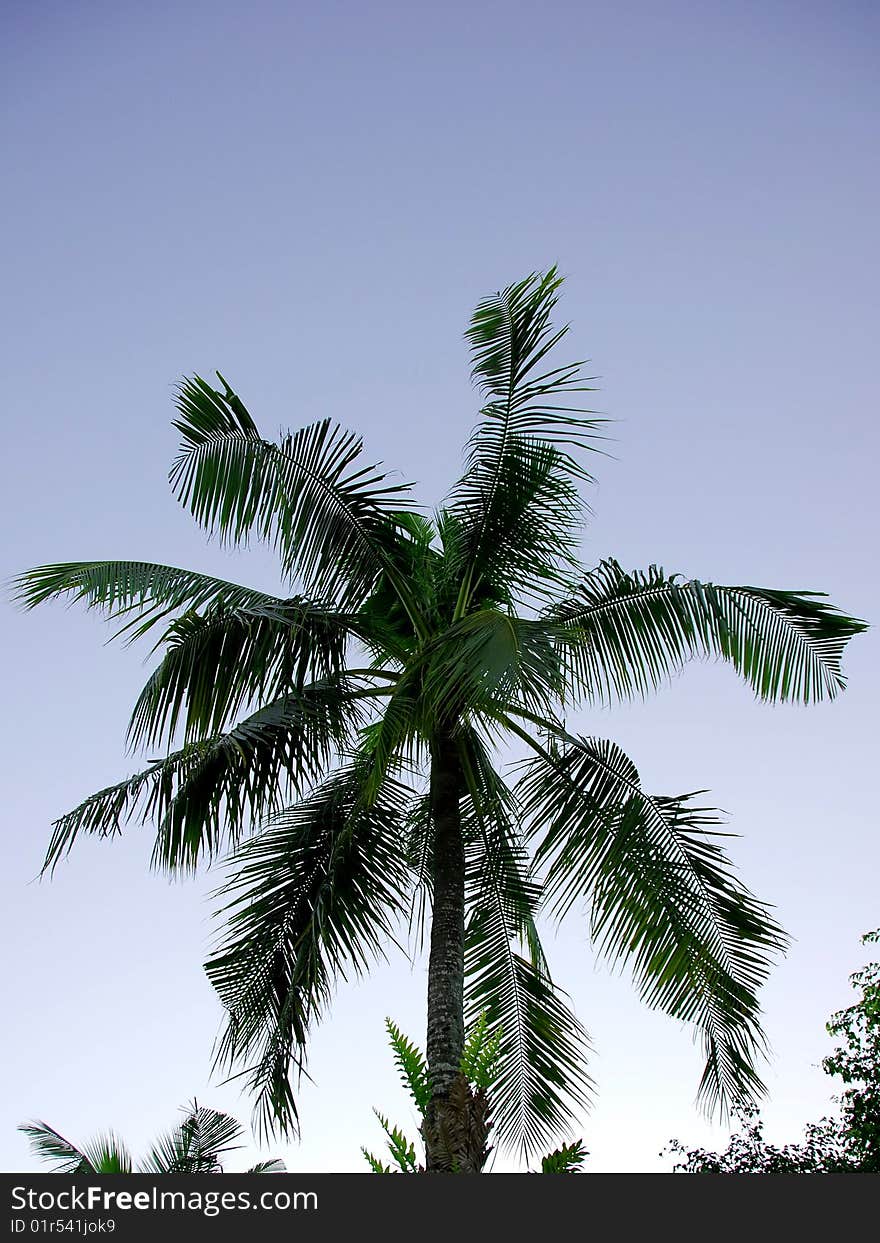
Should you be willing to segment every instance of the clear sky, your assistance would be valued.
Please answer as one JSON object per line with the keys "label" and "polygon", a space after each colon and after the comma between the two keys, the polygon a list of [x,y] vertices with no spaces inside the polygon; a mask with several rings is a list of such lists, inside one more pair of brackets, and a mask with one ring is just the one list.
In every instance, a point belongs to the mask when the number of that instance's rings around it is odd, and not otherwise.
{"label": "clear sky", "polygon": [[[598,406],[616,421],[614,459],[602,463],[584,553],[726,582],[826,590],[844,610],[880,622],[877,564],[878,9],[866,0],[712,3],[355,0],[49,3],[4,6],[3,451],[3,576],[49,560],[126,557],[186,565],[272,589],[279,585],[268,553],[228,554],[207,542],[170,495],[172,384],[183,374],[224,371],[268,434],[328,415],[364,432],[369,454],[419,481],[423,500],[436,503],[456,474],[475,409],[462,333],[477,298],[555,260],[568,277],[559,314],[574,323],[569,345],[602,379]],[[137,766],[122,744],[129,710],[146,675],[145,652],[108,645],[100,619],[55,605],[25,616],[2,604],[4,855],[0,912],[6,1014],[0,1027],[0,1169],[37,1168],[15,1124],[38,1115],[76,1139],[113,1124],[140,1149],[192,1094],[247,1121],[249,1103],[208,1075],[221,1009],[199,969],[211,937],[209,878],[174,884],[147,871],[150,832],[132,827],[118,842],[84,842],[51,882],[34,883],[53,818]],[[850,999],[845,977],[863,960],[857,937],[880,922],[875,788],[878,640],[874,631],[852,643],[846,662],[851,688],[833,705],[765,708],[726,667],[694,665],[652,702],[577,719],[578,729],[615,738],[635,760],[649,789],[671,792],[708,787],[739,834],[731,849],[745,881],[776,908],[795,944],[765,990],[769,1135],[787,1141],[828,1106],[826,1015]],[[641,1007],[628,981],[594,965],[583,924],[573,921],[551,949],[554,970],[594,1038],[598,1103],[582,1126],[594,1170],[667,1169],[656,1155],[670,1137],[720,1145],[727,1131],[702,1121],[693,1104],[702,1061],[688,1030]],[[312,1083],[302,1089],[303,1143],[273,1146],[294,1170],[363,1169],[358,1146],[381,1142],[370,1106],[412,1123],[384,1043],[385,1014],[422,1039],[425,968],[395,956],[363,986],[345,986],[312,1044]]]}

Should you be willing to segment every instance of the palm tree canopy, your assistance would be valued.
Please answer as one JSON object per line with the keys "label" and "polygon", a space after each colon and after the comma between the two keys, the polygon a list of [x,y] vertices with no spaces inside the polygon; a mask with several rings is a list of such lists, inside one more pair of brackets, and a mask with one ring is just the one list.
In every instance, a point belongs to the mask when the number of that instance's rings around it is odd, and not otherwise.
{"label": "palm tree canopy", "polygon": [[[310,1028],[324,1014],[337,980],[366,970],[413,916],[417,931],[431,895],[433,823],[425,776],[439,739],[455,748],[466,859],[466,1002],[471,1020],[484,1013],[501,1040],[496,1109],[500,1139],[536,1151],[587,1101],[586,1034],[552,981],[538,932],[539,913],[586,910],[595,946],[610,961],[629,965],[645,1002],[696,1026],[707,1055],[701,1091],[708,1106],[738,1104],[761,1091],[758,988],[786,938],[768,911],[734,876],[722,848],[718,815],[694,794],[658,795],[643,790],[635,764],[610,741],[568,733],[564,713],[647,694],[692,658],[724,658],[767,702],[830,700],[844,688],[841,658],[847,641],[865,627],[815,593],[712,584],[650,568],[628,572],[612,559],[586,571],[577,559],[591,469],[601,449],[603,420],[578,405],[590,388],[577,363],[555,366],[548,357],[568,331],[550,324],[561,280],[555,269],[528,277],[479,303],[467,334],[482,410],[466,449],[465,470],[436,514],[423,513],[407,487],[363,459],[360,438],[325,419],[269,442],[223,377],[217,389],[198,376],[181,383],[176,398],[180,451],[169,476],[176,495],[207,533],[237,546],[256,536],[277,550],[285,585],[278,597],[187,570],[141,562],[97,561],[40,567],[18,578],[18,596],[28,608],[57,597],[77,600],[111,618],[126,641],[149,636],[161,658],[134,707],[129,727],[131,744],[165,751],[138,773],[93,795],[56,822],[45,862],[51,870],[82,833],[113,836],[133,817],[156,826],[155,864],[185,870],[232,850],[220,906],[222,933],[206,969],[229,1015],[218,1061],[246,1067],[263,1124],[285,1128],[297,1123],[291,1068],[302,1067]],[[499,749],[513,740],[527,755],[511,773],[499,768]]]}
{"label": "palm tree canopy", "polygon": [[17,1128],[27,1136],[32,1150],[38,1157],[54,1165],[54,1173],[83,1176],[113,1173],[129,1173],[133,1172],[132,1159],[125,1145],[112,1131],[95,1137],[92,1141],[81,1149],[43,1121],[32,1121]]}
{"label": "palm tree canopy", "polygon": [[[230,1115],[200,1106],[194,1101],[184,1109],[184,1118],[176,1127],[159,1137],[144,1160],[137,1167],[137,1172],[157,1174],[210,1174],[222,1172],[221,1158],[239,1146],[236,1142],[244,1133],[240,1124]],[[132,1158],[126,1146],[112,1131],[98,1136],[81,1149],[43,1121],[33,1121],[17,1128],[28,1137],[32,1151],[43,1160],[53,1164],[55,1173],[83,1176],[134,1172]],[[248,1173],[275,1173],[285,1171],[283,1162],[273,1159],[252,1167]]]}

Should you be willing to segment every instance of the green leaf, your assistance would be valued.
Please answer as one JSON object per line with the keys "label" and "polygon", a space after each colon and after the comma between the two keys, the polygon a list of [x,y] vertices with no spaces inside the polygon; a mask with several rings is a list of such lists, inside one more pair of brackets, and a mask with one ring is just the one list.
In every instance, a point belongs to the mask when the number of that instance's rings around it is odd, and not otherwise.
{"label": "green leaf", "polygon": [[561,567],[570,567],[576,544],[576,527],[585,509],[574,485],[590,478],[574,454],[595,449],[596,429],[602,421],[570,405],[572,395],[594,390],[579,381],[580,362],[542,371],[549,353],[569,329],[553,330],[550,319],[562,280],[553,267],[544,275],[536,273],[479,302],[466,335],[472,349],[473,379],[487,400],[468,446],[467,471],[451,492],[447,508],[457,521],[456,550],[462,584],[460,602],[465,606],[473,592],[484,589],[496,598],[511,599],[545,591],[549,582],[558,581]]}
{"label": "green leaf", "polygon": [[483,1021],[498,1046],[491,1105],[499,1141],[528,1155],[561,1131],[569,1129],[574,1114],[589,1104],[592,1084],[584,1068],[590,1041],[550,978],[534,920],[540,893],[531,874],[520,833],[516,804],[475,736],[471,736],[463,758],[469,791],[469,804],[465,809],[468,918],[465,947],[465,1006],[468,1023]]}
{"label": "green leaf", "polygon": [[54,1163],[56,1173],[81,1176],[90,1175],[97,1172],[84,1152],[43,1121],[35,1121],[21,1125],[17,1129],[28,1137],[32,1152],[42,1160]]}
{"label": "green leaf", "polygon": [[298,1119],[289,1070],[304,1067],[308,1030],[324,1011],[337,982],[351,972],[359,974],[384,953],[398,917],[404,912],[411,879],[399,849],[408,790],[389,779],[369,807],[363,801],[364,766],[356,764],[337,771],[303,801],[278,815],[267,829],[247,842],[231,862],[228,882],[216,894],[225,902],[217,914],[227,924],[221,941],[205,969],[228,1013],[228,1023],[217,1053],[218,1065],[241,1064],[256,1097],[257,1124],[267,1132],[277,1126],[283,1133],[295,1128]]}
{"label": "green leaf", "polygon": [[[375,1114],[387,1137],[387,1146],[393,1162],[397,1166],[400,1173],[418,1173],[415,1148],[400,1129],[390,1123],[378,1110],[374,1109]],[[385,1171],[374,1170],[374,1172],[391,1172]]]}
{"label": "green leaf", "polygon": [[307,682],[326,681],[341,674],[350,632],[344,618],[300,598],[231,610],[221,598],[202,613],[192,610],[171,623],[158,642],[166,648],[162,662],[150,677],[135,706],[129,727],[129,741],[134,745],[154,745],[173,736],[182,717],[185,742],[201,740],[223,731],[247,704],[277,700],[285,694],[300,691]]}
{"label": "green leaf", "polygon": [[369,1164],[373,1173],[378,1174],[392,1174],[393,1172],[390,1166],[385,1165],[362,1145],[361,1151],[368,1164]]}
{"label": "green leaf", "polygon": [[171,1131],[159,1137],[139,1168],[143,1173],[196,1175],[220,1172],[220,1157],[241,1146],[234,1142],[243,1136],[243,1128],[234,1118],[222,1112],[201,1107],[195,1101],[186,1109],[183,1121]]}
{"label": "green leaf", "polygon": [[546,1174],[568,1174],[582,1172],[582,1167],[589,1154],[580,1139],[570,1144],[561,1146],[542,1158],[540,1172]]}
{"label": "green leaf", "polygon": [[181,449],[169,476],[177,497],[203,527],[231,543],[243,543],[255,533],[278,550],[286,574],[300,577],[310,595],[349,604],[363,601],[382,571],[391,572],[387,549],[399,539],[393,516],[408,485],[390,485],[376,466],[361,466],[362,439],[325,419],[283,436],[278,444],[264,441],[238,398],[227,388],[223,394],[197,376],[180,384],[176,403],[180,414],[175,426],[181,434]]}
{"label": "green leaf", "polygon": [[301,792],[345,743],[352,719],[357,722],[356,694],[333,682],[308,686],[258,710],[227,733],[183,747],[126,780],[101,790],[56,821],[43,869],[52,871],[81,833],[105,837],[120,834],[123,824],[138,815],[142,823],[153,821],[157,829],[153,863],[167,869],[194,868],[201,858],[213,858],[225,844],[233,845],[263,817],[278,809],[292,792]]}
{"label": "green leaf", "polygon": [[125,634],[131,643],[171,616],[203,609],[245,610],[258,615],[272,616],[283,611],[288,602],[265,593],[201,573],[150,562],[110,560],[61,563],[38,567],[13,578],[13,599],[29,610],[49,600],[67,598],[69,603],[83,602],[87,609],[96,609],[109,619],[128,617],[128,621],[117,631],[117,636]]}
{"label": "green leaf", "polygon": [[730,661],[761,699],[814,701],[833,697],[846,685],[840,662],[847,641],[867,626],[826,604],[820,593],[769,590],[752,587],[725,587],[667,575],[655,566],[643,573],[626,574],[615,560],[606,560],[584,577],[575,595],[545,611],[546,621],[564,628],[561,644],[575,689],[591,698],[606,702],[648,693],[663,684],[670,674],[694,656],[714,656]]}
{"label": "green leaf", "polygon": [[385,1023],[395,1062],[404,1085],[408,1090],[420,1112],[424,1115],[430,1100],[430,1089],[427,1076],[427,1069],[423,1055],[416,1045],[407,1038],[390,1018],[386,1018]]}
{"label": "green leaf", "polygon": [[524,762],[516,793],[538,844],[535,861],[546,868],[544,895],[561,917],[580,899],[590,902],[593,937],[600,952],[614,962],[629,963],[645,1002],[677,1018],[694,1023],[702,1034],[707,1061],[699,1092],[708,1105],[725,1108],[748,1102],[764,1088],[753,1066],[764,1047],[757,994],[774,956],[784,948],[787,939],[768,911],[733,877],[731,866],[717,843],[717,812],[693,804],[694,795],[652,796],[643,792],[635,766],[614,744],[601,740],[567,737],[564,748],[539,752]]}
{"label": "green leaf", "polygon": [[482,609],[470,614],[440,633],[423,650],[424,665],[419,684],[419,699],[426,722],[434,719],[454,721],[470,713],[485,711],[500,703],[514,702],[536,711],[543,709],[564,693],[564,673],[551,628],[541,622],[520,618],[497,609]]}
{"label": "green leaf", "polygon": [[484,1010],[467,1030],[459,1068],[461,1072],[474,1088],[488,1093],[497,1079],[501,1045],[501,1031],[499,1027],[493,1032],[489,1031],[487,1014]]}

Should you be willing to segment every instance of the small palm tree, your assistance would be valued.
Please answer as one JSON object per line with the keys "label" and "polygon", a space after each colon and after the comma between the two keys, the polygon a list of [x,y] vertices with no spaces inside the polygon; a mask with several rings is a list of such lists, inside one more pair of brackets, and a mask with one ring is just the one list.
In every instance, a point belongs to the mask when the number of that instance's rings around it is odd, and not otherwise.
{"label": "small palm tree", "polygon": [[[137,1167],[137,1172],[157,1174],[222,1174],[221,1157],[241,1146],[235,1142],[245,1134],[240,1124],[230,1115],[202,1107],[194,1100],[183,1112],[185,1116],[179,1125],[159,1137],[144,1160]],[[41,1120],[19,1126],[19,1130],[28,1136],[32,1150],[38,1157],[53,1164],[55,1174],[82,1175],[132,1173],[135,1169],[128,1147],[111,1131],[98,1136],[81,1149]],[[270,1159],[252,1167],[246,1172],[263,1174],[285,1172],[284,1162]]]}
{"label": "small palm tree", "polygon": [[[325,1011],[337,980],[385,953],[403,916],[429,928],[427,1059],[431,1090],[426,1129],[438,1134],[460,1064],[466,1022],[485,1012],[502,1039],[494,1110],[499,1139],[537,1152],[589,1098],[585,1032],[552,982],[536,922],[541,907],[560,917],[585,903],[597,951],[630,966],[645,1002],[697,1027],[707,1053],[701,1091],[709,1106],[749,1100],[761,1089],[758,989],[785,936],[766,910],[734,877],[719,842],[716,813],[688,795],[655,795],[643,789],[636,766],[613,742],[568,732],[565,711],[646,694],[695,656],[723,657],[765,701],[829,699],[841,691],[843,647],[864,626],[814,593],[711,584],[650,569],[629,573],[611,559],[586,572],[577,559],[589,462],[599,449],[602,420],[572,405],[588,389],[577,364],[551,365],[549,355],[568,330],[550,325],[562,278],[551,268],[481,301],[466,332],[483,407],[467,448],[465,471],[433,517],[418,510],[408,488],[362,462],[360,438],[325,419],[270,442],[221,375],[219,389],[198,377],[182,382],[176,400],[181,447],[170,476],[176,495],[205,529],[238,546],[258,537],[278,550],[285,589],[277,596],[183,569],[132,561],[94,561],[44,566],[19,577],[19,596],[28,607],[66,596],[117,619],[129,639],[153,634],[162,658],[133,708],[129,742],[168,751],[135,775],[92,796],[56,822],[45,863],[51,870],[82,832],[112,837],[133,815],[156,824],[155,864],[187,870],[231,847],[235,851],[221,901],[226,930],[206,969],[229,1015],[217,1060],[248,1070],[260,1122],[283,1129],[297,1125],[291,1070],[302,1069],[309,1030]],[[507,779],[499,767],[499,751],[512,741],[527,755]],[[429,1143],[427,1169],[445,1168]]]}

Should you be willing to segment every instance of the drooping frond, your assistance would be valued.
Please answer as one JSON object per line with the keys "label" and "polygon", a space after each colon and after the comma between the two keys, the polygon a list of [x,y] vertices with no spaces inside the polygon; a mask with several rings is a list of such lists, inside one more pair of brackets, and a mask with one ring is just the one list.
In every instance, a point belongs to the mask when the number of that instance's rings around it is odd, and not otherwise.
{"label": "drooping frond", "polygon": [[278,809],[292,793],[299,793],[316,778],[345,743],[351,726],[357,723],[357,698],[344,681],[312,684],[258,710],[228,732],[187,745],[122,782],[95,793],[55,823],[43,870],[50,870],[69,852],[80,833],[104,837],[117,835],[125,823],[137,817],[143,823],[154,822],[157,832],[154,863],[171,869],[195,867],[200,858],[213,858],[224,845],[235,845],[242,835],[263,817]]}
{"label": "drooping frond", "polygon": [[503,1144],[530,1154],[570,1127],[574,1112],[587,1105],[592,1085],[585,1069],[589,1038],[551,981],[534,919],[541,893],[531,873],[519,826],[515,799],[493,768],[477,737],[472,733],[462,754],[469,795],[465,803],[464,825],[466,846],[468,918],[465,949],[465,1016],[470,1025],[483,1021],[498,1043],[492,1110],[497,1135]]}
{"label": "drooping frond", "polygon": [[[459,752],[467,797],[462,801],[462,828],[467,856],[468,896],[470,902],[495,908],[503,913],[503,921],[513,937],[529,946],[529,953],[546,973],[546,963],[534,921],[541,902],[541,890],[527,850],[521,823],[521,814],[514,795],[496,770],[484,741],[475,729],[464,729],[459,740]],[[470,1021],[476,1025],[486,1015],[478,1009]]]}
{"label": "drooping frond", "polygon": [[313,681],[325,681],[341,674],[349,631],[347,619],[299,598],[256,606],[230,608],[220,599],[203,612],[189,611],[166,628],[159,642],[165,649],[164,657],[145,685],[132,713],[128,736],[133,745],[154,745],[173,738],[179,722],[183,721],[185,742],[197,741],[224,731],[242,708],[254,702],[270,702]]}
{"label": "drooping frond", "polygon": [[814,701],[833,697],[846,685],[840,662],[847,641],[867,625],[834,609],[820,593],[769,590],[746,586],[728,587],[669,576],[656,566],[643,573],[626,574],[615,560],[606,560],[584,577],[575,596],[547,611],[546,621],[563,627],[560,646],[577,689],[595,699],[610,700],[644,694],[660,685],[670,673],[694,656],[713,656],[728,659],[761,699]]}
{"label": "drooping frond", "polygon": [[702,1033],[707,1062],[699,1092],[708,1106],[727,1108],[751,1099],[763,1089],[754,1065],[764,1046],[757,995],[774,956],[784,948],[786,938],[765,907],[737,881],[718,841],[717,812],[693,804],[694,794],[671,797],[646,795],[632,762],[612,742],[568,737],[563,746],[539,751],[525,762],[516,793],[538,845],[535,861],[546,868],[544,894],[560,916],[581,899],[589,905],[596,948],[613,962],[629,965],[646,1003],[693,1025]]}
{"label": "drooping frond", "polygon": [[117,560],[62,563],[37,567],[13,579],[14,599],[29,609],[53,599],[66,598],[70,603],[83,602],[88,609],[95,609],[109,619],[129,618],[117,632],[132,641],[147,633],[152,627],[174,615],[205,609],[245,610],[258,615],[272,616],[283,610],[288,602],[260,591],[196,572],[155,563]]}
{"label": "drooping frond", "polygon": [[229,542],[240,543],[255,535],[277,548],[286,573],[302,580],[309,595],[345,604],[361,603],[383,570],[388,570],[387,548],[401,536],[394,519],[407,485],[390,485],[379,468],[361,464],[362,439],[325,419],[283,436],[277,444],[264,440],[238,397],[226,386],[222,393],[197,376],[180,384],[176,402],[179,413],[175,426],[181,434],[181,447],[169,477],[177,497],[202,526]]}
{"label": "drooping frond", "polygon": [[240,1124],[230,1115],[200,1106],[195,1101],[185,1111],[186,1115],[180,1124],[171,1131],[159,1137],[140,1166],[140,1171],[145,1173],[195,1175],[220,1172],[220,1157],[241,1146],[236,1142],[245,1134]]}
{"label": "drooping frond", "polygon": [[533,961],[511,946],[509,931],[484,908],[472,916],[467,929],[466,957],[470,995],[478,999],[472,1005],[483,1005],[500,1035],[499,1071],[493,1096],[493,1114],[496,1118],[499,1138],[503,1143],[526,1154],[534,1152],[561,1130],[570,1131],[574,1112],[588,1106],[592,1087],[584,1066],[587,1035],[548,976],[539,971]]}
{"label": "drooping frond", "polygon": [[132,1160],[126,1145],[111,1131],[97,1136],[80,1149],[44,1122],[34,1121],[17,1128],[28,1137],[32,1152],[41,1159],[54,1165],[54,1173],[83,1177],[105,1174],[128,1174],[132,1172]]}
{"label": "drooping frond", "polygon": [[432,894],[433,860],[433,825],[430,790],[426,790],[412,799],[408,808],[402,845],[403,854],[413,878],[413,890],[408,923],[409,931],[417,952],[424,948],[425,930],[429,916]]}
{"label": "drooping frond", "polygon": [[410,790],[389,779],[368,806],[363,799],[364,766],[358,763],[338,771],[299,804],[282,812],[266,830],[246,843],[232,862],[228,884],[218,893],[225,901],[218,914],[226,922],[222,940],[205,969],[228,1013],[228,1024],[217,1051],[218,1065],[241,1065],[256,1099],[257,1122],[264,1130],[295,1128],[297,1114],[290,1072],[303,1067],[308,1030],[324,1011],[337,980],[362,971],[383,953],[407,900],[410,878],[399,848]]}
{"label": "drooping frond", "polygon": [[96,1172],[88,1159],[82,1151],[43,1121],[36,1120],[16,1128],[28,1137],[31,1151],[42,1160],[53,1163],[57,1173],[72,1175],[88,1175]]}
{"label": "drooping frond", "polygon": [[413,768],[424,757],[426,706],[420,693],[421,683],[418,665],[405,670],[391,687],[382,704],[380,716],[361,732],[361,751],[369,766],[365,770],[364,798],[370,799],[380,789],[388,774],[397,769],[402,762]]}
{"label": "drooping frond", "polygon": [[542,371],[548,354],[567,332],[567,326],[555,331],[549,321],[562,280],[554,267],[545,274],[534,274],[479,303],[467,333],[472,355],[472,377],[486,400],[468,446],[466,473],[451,492],[446,509],[457,519],[456,550],[461,572],[463,605],[484,579],[491,595],[505,592],[514,597],[545,589],[557,576],[560,565],[570,564],[576,538],[575,527],[585,509],[574,485],[590,478],[577,455],[595,448],[599,420],[571,404],[572,395],[593,390],[579,379],[580,362]]}

